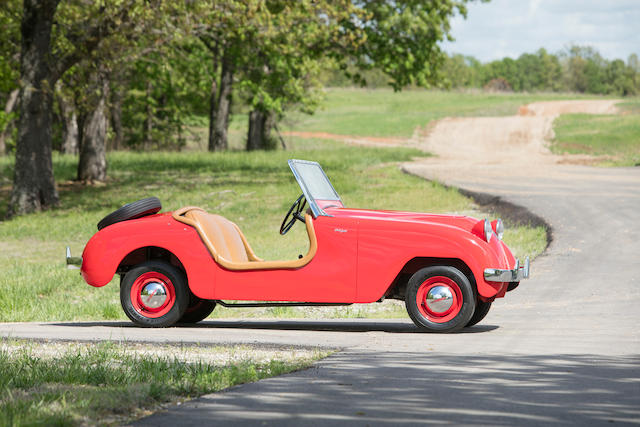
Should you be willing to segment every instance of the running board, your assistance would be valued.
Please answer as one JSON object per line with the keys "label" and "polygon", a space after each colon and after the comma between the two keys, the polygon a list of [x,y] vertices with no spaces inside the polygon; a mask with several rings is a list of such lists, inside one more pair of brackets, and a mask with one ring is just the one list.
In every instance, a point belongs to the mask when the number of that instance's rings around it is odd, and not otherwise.
{"label": "running board", "polygon": [[289,302],[275,302],[253,303],[227,303],[221,300],[214,300],[215,303],[227,308],[247,308],[270,307],[275,307],[298,306],[348,306],[353,304],[351,303],[321,303]]}

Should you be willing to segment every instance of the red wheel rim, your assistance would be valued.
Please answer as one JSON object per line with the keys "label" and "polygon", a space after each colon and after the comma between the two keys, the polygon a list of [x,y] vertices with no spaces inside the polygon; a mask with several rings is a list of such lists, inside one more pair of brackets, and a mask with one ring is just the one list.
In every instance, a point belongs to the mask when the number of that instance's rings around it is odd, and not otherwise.
{"label": "red wheel rim", "polygon": [[131,288],[130,297],[131,302],[135,310],[142,315],[148,318],[158,318],[168,313],[175,304],[176,297],[174,285],[168,277],[158,272],[147,272],[139,276],[134,282]]}
{"label": "red wheel rim", "polygon": [[453,280],[447,277],[441,276],[434,276],[424,281],[418,289],[416,296],[416,303],[420,314],[430,321],[437,323],[444,323],[453,319],[461,310],[463,303],[463,299],[462,292],[458,284]]}

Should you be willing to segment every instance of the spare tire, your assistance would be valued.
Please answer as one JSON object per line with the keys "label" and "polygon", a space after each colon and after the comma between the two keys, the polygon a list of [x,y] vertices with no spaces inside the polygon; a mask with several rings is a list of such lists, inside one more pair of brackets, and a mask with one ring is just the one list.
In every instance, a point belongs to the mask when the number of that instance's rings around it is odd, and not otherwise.
{"label": "spare tire", "polygon": [[103,218],[97,225],[98,231],[110,225],[120,222],[145,216],[154,214],[161,210],[161,201],[156,197],[151,197],[143,199],[125,205],[113,212]]}

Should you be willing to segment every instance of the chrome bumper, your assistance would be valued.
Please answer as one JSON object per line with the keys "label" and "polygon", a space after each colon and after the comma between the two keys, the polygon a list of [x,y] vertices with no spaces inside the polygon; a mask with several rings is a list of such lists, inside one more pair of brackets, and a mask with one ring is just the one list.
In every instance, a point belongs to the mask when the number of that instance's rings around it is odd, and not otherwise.
{"label": "chrome bumper", "polygon": [[66,264],[68,269],[80,269],[82,265],[82,257],[75,257],[71,256],[71,252],[69,247],[67,245],[66,250]]}
{"label": "chrome bumper", "polygon": [[523,266],[520,266],[520,261],[516,259],[515,267],[511,270],[488,268],[484,270],[484,277],[486,281],[499,282],[517,282],[529,278],[530,266],[529,256],[527,257]]}

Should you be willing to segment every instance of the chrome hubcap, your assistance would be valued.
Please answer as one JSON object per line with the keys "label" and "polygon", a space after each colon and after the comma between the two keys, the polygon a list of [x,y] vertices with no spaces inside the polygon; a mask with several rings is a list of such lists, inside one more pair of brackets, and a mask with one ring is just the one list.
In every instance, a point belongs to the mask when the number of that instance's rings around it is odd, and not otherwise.
{"label": "chrome hubcap", "polygon": [[451,289],[445,286],[435,286],[430,289],[426,297],[426,304],[429,310],[434,313],[444,313],[452,307],[453,301],[453,295]]}
{"label": "chrome hubcap", "polygon": [[144,306],[152,309],[162,307],[168,298],[166,288],[160,283],[156,282],[150,282],[145,285],[142,289],[140,293],[140,300]]}

